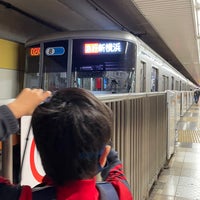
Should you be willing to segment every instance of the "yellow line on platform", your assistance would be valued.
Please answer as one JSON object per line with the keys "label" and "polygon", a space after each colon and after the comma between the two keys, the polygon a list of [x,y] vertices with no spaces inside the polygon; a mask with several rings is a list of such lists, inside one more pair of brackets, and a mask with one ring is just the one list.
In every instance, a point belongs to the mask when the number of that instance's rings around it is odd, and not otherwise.
{"label": "yellow line on platform", "polygon": [[178,142],[193,143],[200,143],[200,130],[178,130]]}

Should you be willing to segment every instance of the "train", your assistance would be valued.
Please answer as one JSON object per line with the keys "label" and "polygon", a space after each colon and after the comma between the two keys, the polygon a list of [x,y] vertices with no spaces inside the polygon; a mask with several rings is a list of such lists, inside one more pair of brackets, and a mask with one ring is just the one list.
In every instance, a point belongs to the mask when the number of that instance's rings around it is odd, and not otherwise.
{"label": "train", "polygon": [[[193,102],[193,92],[176,92],[179,94],[170,94],[175,92],[170,92],[169,100],[163,92],[167,90],[182,91],[193,91],[197,86],[180,73],[139,38],[128,32],[124,31],[72,31],[51,34],[35,38],[26,42],[26,55],[24,79],[24,87],[35,88],[41,88],[54,92],[61,88],[70,87],[79,87],[87,89],[97,95],[102,94],[143,93],[150,93],[152,94],[130,95],[117,95],[112,98],[108,95],[99,98],[107,104],[113,111],[114,120],[113,125],[113,145],[119,153],[121,159],[125,167],[125,172],[136,200],[147,198],[149,192],[161,169],[167,166],[166,162],[174,152],[174,148],[176,137],[175,127],[176,123]],[[3,163],[2,168],[7,170],[11,179],[14,183],[19,183],[19,174],[20,158],[16,157],[20,155],[18,148],[27,142],[27,132],[29,125],[26,120],[31,119],[26,117],[20,123],[21,125],[20,142],[16,139],[16,145],[13,152],[18,154],[12,158],[12,149],[8,148],[10,152]],[[29,184],[30,176],[22,174],[22,184]],[[33,142],[33,138],[29,138],[29,144],[27,152],[32,152],[29,147],[32,147]],[[30,164],[30,154],[26,153],[27,159],[26,164]],[[23,167],[30,173],[31,170],[27,166]],[[11,157],[13,160],[13,165],[9,165]]]}
{"label": "train", "polygon": [[72,31],[68,32],[61,32],[35,38],[30,40],[25,44],[26,50],[26,59],[24,83],[24,87],[37,88],[42,88],[53,92],[60,88],[69,87],[79,87],[87,89],[96,94],[131,93],[156,92],[171,90],[185,91],[195,89],[196,85],[179,72],[146,44],[142,40],[130,33],[125,31]]}

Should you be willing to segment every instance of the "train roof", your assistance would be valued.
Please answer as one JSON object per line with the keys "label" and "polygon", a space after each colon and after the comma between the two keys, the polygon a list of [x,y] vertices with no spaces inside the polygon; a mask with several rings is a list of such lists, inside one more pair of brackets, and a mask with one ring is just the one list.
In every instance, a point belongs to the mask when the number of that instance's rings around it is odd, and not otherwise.
{"label": "train roof", "polygon": [[93,39],[97,38],[104,39],[112,39],[129,41],[137,43],[136,42],[137,40],[135,36],[132,34],[128,32],[124,31],[113,31],[108,30],[104,31],[74,31],[62,32],[51,34],[45,35],[28,40],[25,45],[28,46],[40,43],[40,42],[51,41],[66,39],[71,39],[69,38],[76,39],[86,39],[88,38]]}

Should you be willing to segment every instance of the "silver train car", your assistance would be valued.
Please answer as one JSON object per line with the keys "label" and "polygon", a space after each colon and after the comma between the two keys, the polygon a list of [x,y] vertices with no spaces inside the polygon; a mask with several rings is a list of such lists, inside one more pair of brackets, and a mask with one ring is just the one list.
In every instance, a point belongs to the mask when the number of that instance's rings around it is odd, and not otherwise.
{"label": "silver train car", "polygon": [[33,39],[26,43],[26,63],[24,87],[41,88],[48,90],[55,91],[60,88],[69,87],[77,87],[86,88],[96,94],[127,93],[132,92],[157,92],[168,90],[193,90],[196,86],[186,78],[138,38],[128,32],[120,31],[78,31],[74,32],[64,32]]}

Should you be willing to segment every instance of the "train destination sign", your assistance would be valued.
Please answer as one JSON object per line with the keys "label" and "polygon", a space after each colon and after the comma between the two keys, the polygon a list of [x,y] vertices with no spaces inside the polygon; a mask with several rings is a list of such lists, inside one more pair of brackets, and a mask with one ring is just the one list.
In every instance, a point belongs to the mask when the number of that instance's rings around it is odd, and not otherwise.
{"label": "train destination sign", "polygon": [[[55,56],[62,55],[66,52],[65,51],[64,47],[49,47],[45,50],[45,54],[48,56]],[[40,47],[34,47],[30,48],[30,56],[39,56],[40,54]]]}
{"label": "train destination sign", "polygon": [[65,51],[64,47],[48,47],[45,51],[45,52],[47,56],[57,56],[62,55],[66,52]]}
{"label": "train destination sign", "polygon": [[84,43],[84,54],[106,54],[121,53],[122,51],[122,44],[119,42],[106,42],[102,43]]}
{"label": "train destination sign", "polygon": [[39,56],[40,54],[40,47],[34,47],[30,48],[30,56]]}

